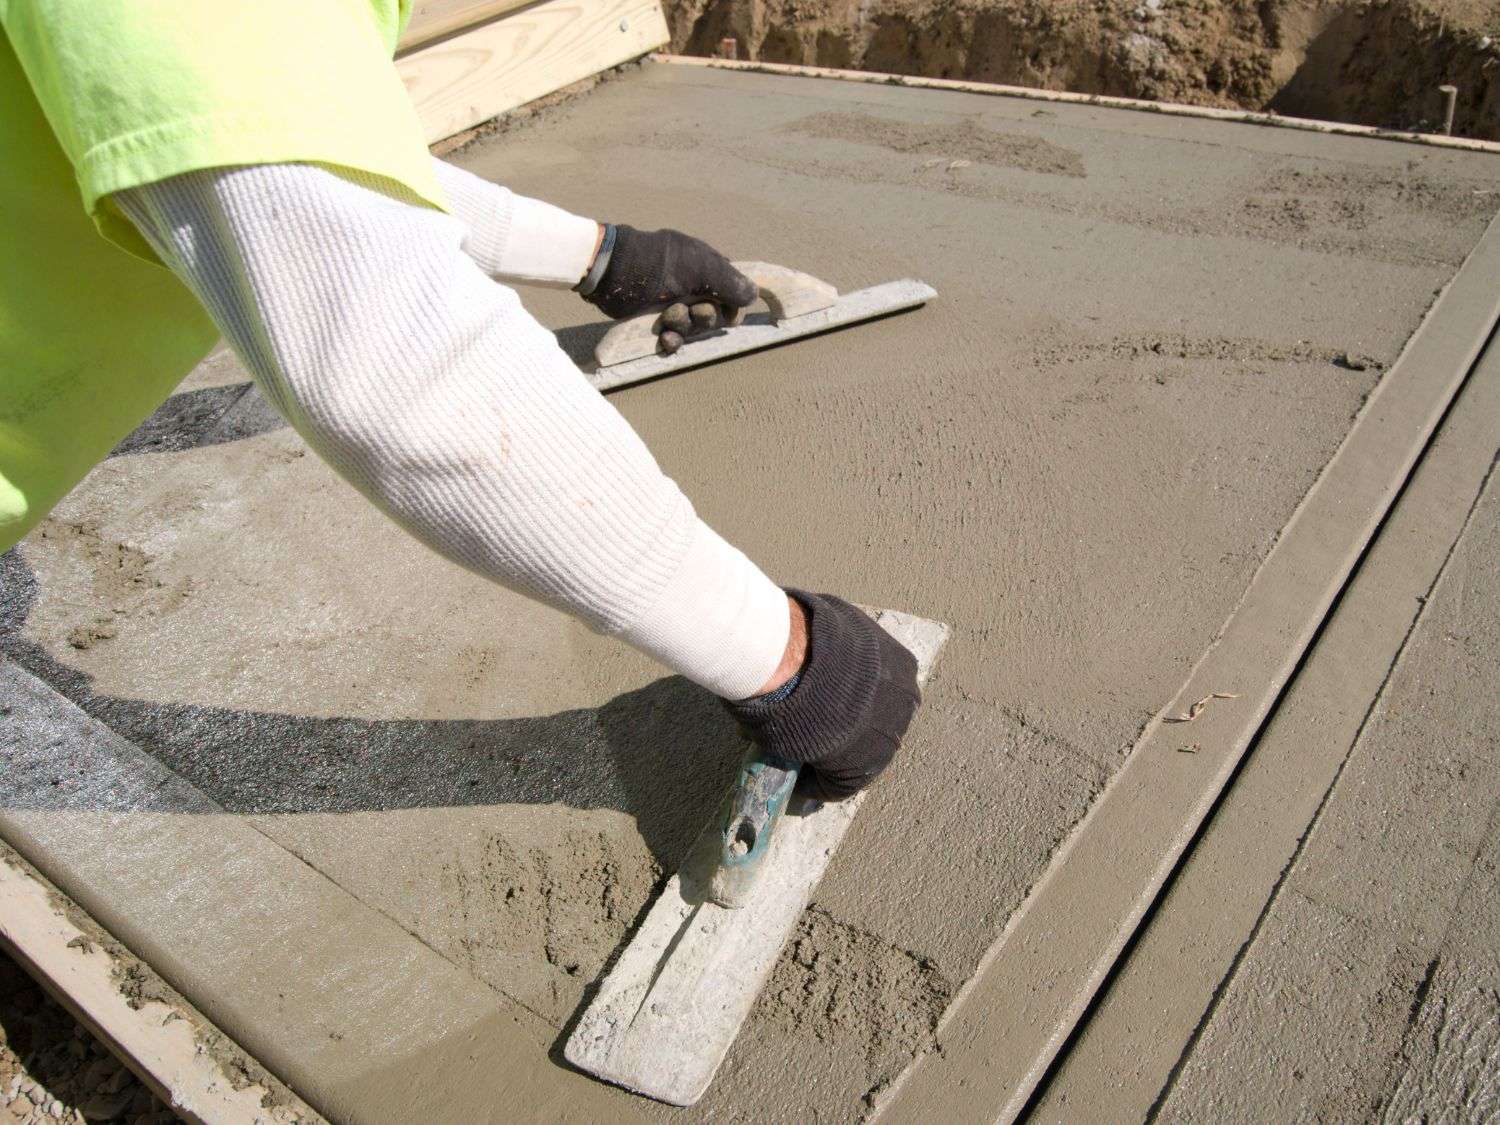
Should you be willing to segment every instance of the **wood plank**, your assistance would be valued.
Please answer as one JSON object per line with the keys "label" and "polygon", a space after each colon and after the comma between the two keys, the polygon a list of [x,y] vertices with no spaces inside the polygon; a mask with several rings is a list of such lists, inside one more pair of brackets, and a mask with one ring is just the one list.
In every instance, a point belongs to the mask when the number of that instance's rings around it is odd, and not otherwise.
{"label": "wood plank", "polygon": [[548,0],[397,59],[397,66],[421,117],[430,144],[553,91],[651,51],[667,41],[670,35],[658,0]]}
{"label": "wood plank", "polygon": [[403,54],[452,33],[477,26],[532,4],[536,0],[417,0],[406,28],[398,44],[398,54]]}

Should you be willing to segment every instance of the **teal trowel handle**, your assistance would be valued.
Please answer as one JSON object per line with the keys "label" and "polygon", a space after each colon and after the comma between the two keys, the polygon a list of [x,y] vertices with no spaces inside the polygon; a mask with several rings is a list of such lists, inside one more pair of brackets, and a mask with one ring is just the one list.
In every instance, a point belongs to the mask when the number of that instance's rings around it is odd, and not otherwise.
{"label": "teal trowel handle", "polygon": [[722,906],[737,908],[746,902],[758,876],[760,865],[770,847],[774,830],[792,795],[800,769],[799,764],[766,756],[753,747],[742,762],[737,782],[723,805],[718,863],[711,882],[710,899]]}

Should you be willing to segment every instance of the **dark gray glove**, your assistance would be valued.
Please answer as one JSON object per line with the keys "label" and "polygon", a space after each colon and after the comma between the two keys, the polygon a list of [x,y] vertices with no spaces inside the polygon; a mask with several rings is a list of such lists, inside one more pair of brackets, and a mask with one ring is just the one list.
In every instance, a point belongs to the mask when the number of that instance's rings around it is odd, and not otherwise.
{"label": "dark gray glove", "polygon": [[586,299],[617,320],[677,302],[695,307],[692,327],[705,328],[716,326],[697,305],[710,303],[727,315],[756,301],[756,287],[723,256],[703,241],[675,230],[641,231],[626,225],[607,226],[598,262],[578,288]]}
{"label": "dark gray glove", "polygon": [[769,756],[803,764],[796,791],[824,801],[842,801],[869,785],[891,762],[920,702],[916,658],[868,615],[838,597],[787,590],[802,606],[808,619],[808,654],[796,686],[786,698],[772,701],[760,697],[724,703],[748,737]]}

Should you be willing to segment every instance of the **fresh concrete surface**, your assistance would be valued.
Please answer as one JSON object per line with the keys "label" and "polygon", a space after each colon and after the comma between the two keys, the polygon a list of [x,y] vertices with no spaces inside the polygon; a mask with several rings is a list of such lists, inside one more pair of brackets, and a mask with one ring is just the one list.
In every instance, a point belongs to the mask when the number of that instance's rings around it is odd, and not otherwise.
{"label": "fresh concrete surface", "polygon": [[1156,899],[1281,695],[1471,370],[1500,312],[1500,230],[1492,225],[1363,408],[1340,447],[1301,502],[1230,617],[1179,689],[1144,729],[1124,765],[1051,863],[940,1029],[933,1049],[902,1085],[887,1109],[892,1116],[921,1119],[976,1116],[998,1102],[1004,1122],[1020,1113]]}
{"label": "fresh concrete surface", "polygon": [[1160,1105],[1160,1119],[1492,1120],[1500,1110],[1500,710],[1500,671],[1494,658],[1500,638],[1500,481],[1491,473],[1465,533],[1454,549],[1345,767]]}
{"label": "fresh concrete surface", "polygon": [[[1500,445],[1500,347],[1489,347],[1345,592],[1318,641],[1187,860],[1033,1107],[1032,1121],[1144,1120],[1169,1090],[1257,924],[1270,905],[1313,823],[1370,720],[1373,701],[1380,697],[1461,536],[1471,527],[1475,505],[1494,469]],[[1429,814],[1401,799],[1384,810],[1397,826]],[[1419,884],[1441,876],[1441,867],[1418,863],[1409,871]],[[1403,752],[1421,754],[1425,744],[1416,741]]]}
{"label": "fresh concrete surface", "polygon": [[[708,1099],[686,1117],[846,1120],[928,1044],[933,1024],[1137,738],[1209,645],[1372,389],[1496,210],[1489,159],[1372,141],[958,94],[648,67],[464,153],[470,168],[583,213],[704,233],[733,256],[779,261],[851,289],[905,275],[929,281],[941,296],[921,311],[625,391],[612,397],[711,521],[778,577],[955,625],[903,763],[867,803]],[[243,396],[188,412],[207,444],[120,456],[104,464],[6,564],[7,654],[198,789],[221,813],[415,940],[468,984],[433,990],[435,1011],[460,991],[560,1032],[709,809],[734,760],[726,722],[711,701],[627,651],[442,563],[406,540]],[[525,299],[581,357],[598,333],[573,295],[536,291]],[[369,1009],[323,992],[320,1017],[349,1042],[379,1048]],[[173,946],[173,917],[159,912],[139,919],[183,974],[205,970],[201,946]],[[338,1104],[348,1120],[389,1120],[384,1083]],[[492,1059],[453,1080],[476,1099],[495,1078]],[[606,1091],[610,1106],[658,1117],[671,1112]],[[113,894],[104,861],[72,879]],[[327,964],[343,935],[302,938]],[[198,376],[195,393],[234,384],[221,370]],[[250,940],[230,917],[222,941]],[[423,1070],[420,1049],[397,1064]]]}

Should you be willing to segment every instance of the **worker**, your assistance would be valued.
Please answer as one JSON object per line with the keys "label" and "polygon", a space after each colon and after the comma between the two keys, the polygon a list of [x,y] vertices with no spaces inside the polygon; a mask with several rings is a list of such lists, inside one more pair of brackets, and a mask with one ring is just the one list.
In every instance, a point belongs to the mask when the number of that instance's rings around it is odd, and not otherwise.
{"label": "worker", "polygon": [[672,301],[710,302],[725,316],[755,300],[755,288],[707,243],[678,232],[599,223],[519,195],[431,157],[391,58],[410,0],[259,0],[255,3],[179,3],[174,0],[0,0],[0,552],[18,542],[90,468],[157,407],[222,334],[264,396],[331,467],[400,526],[446,558],[626,642],[716,694],[766,754],[801,763],[804,792],[835,801],[865,788],[891,761],[919,701],[914,658],[863,613],[836,596],[783,589],[703,522],[632,430],[499,280],[572,287],[610,317],[627,317]]}

